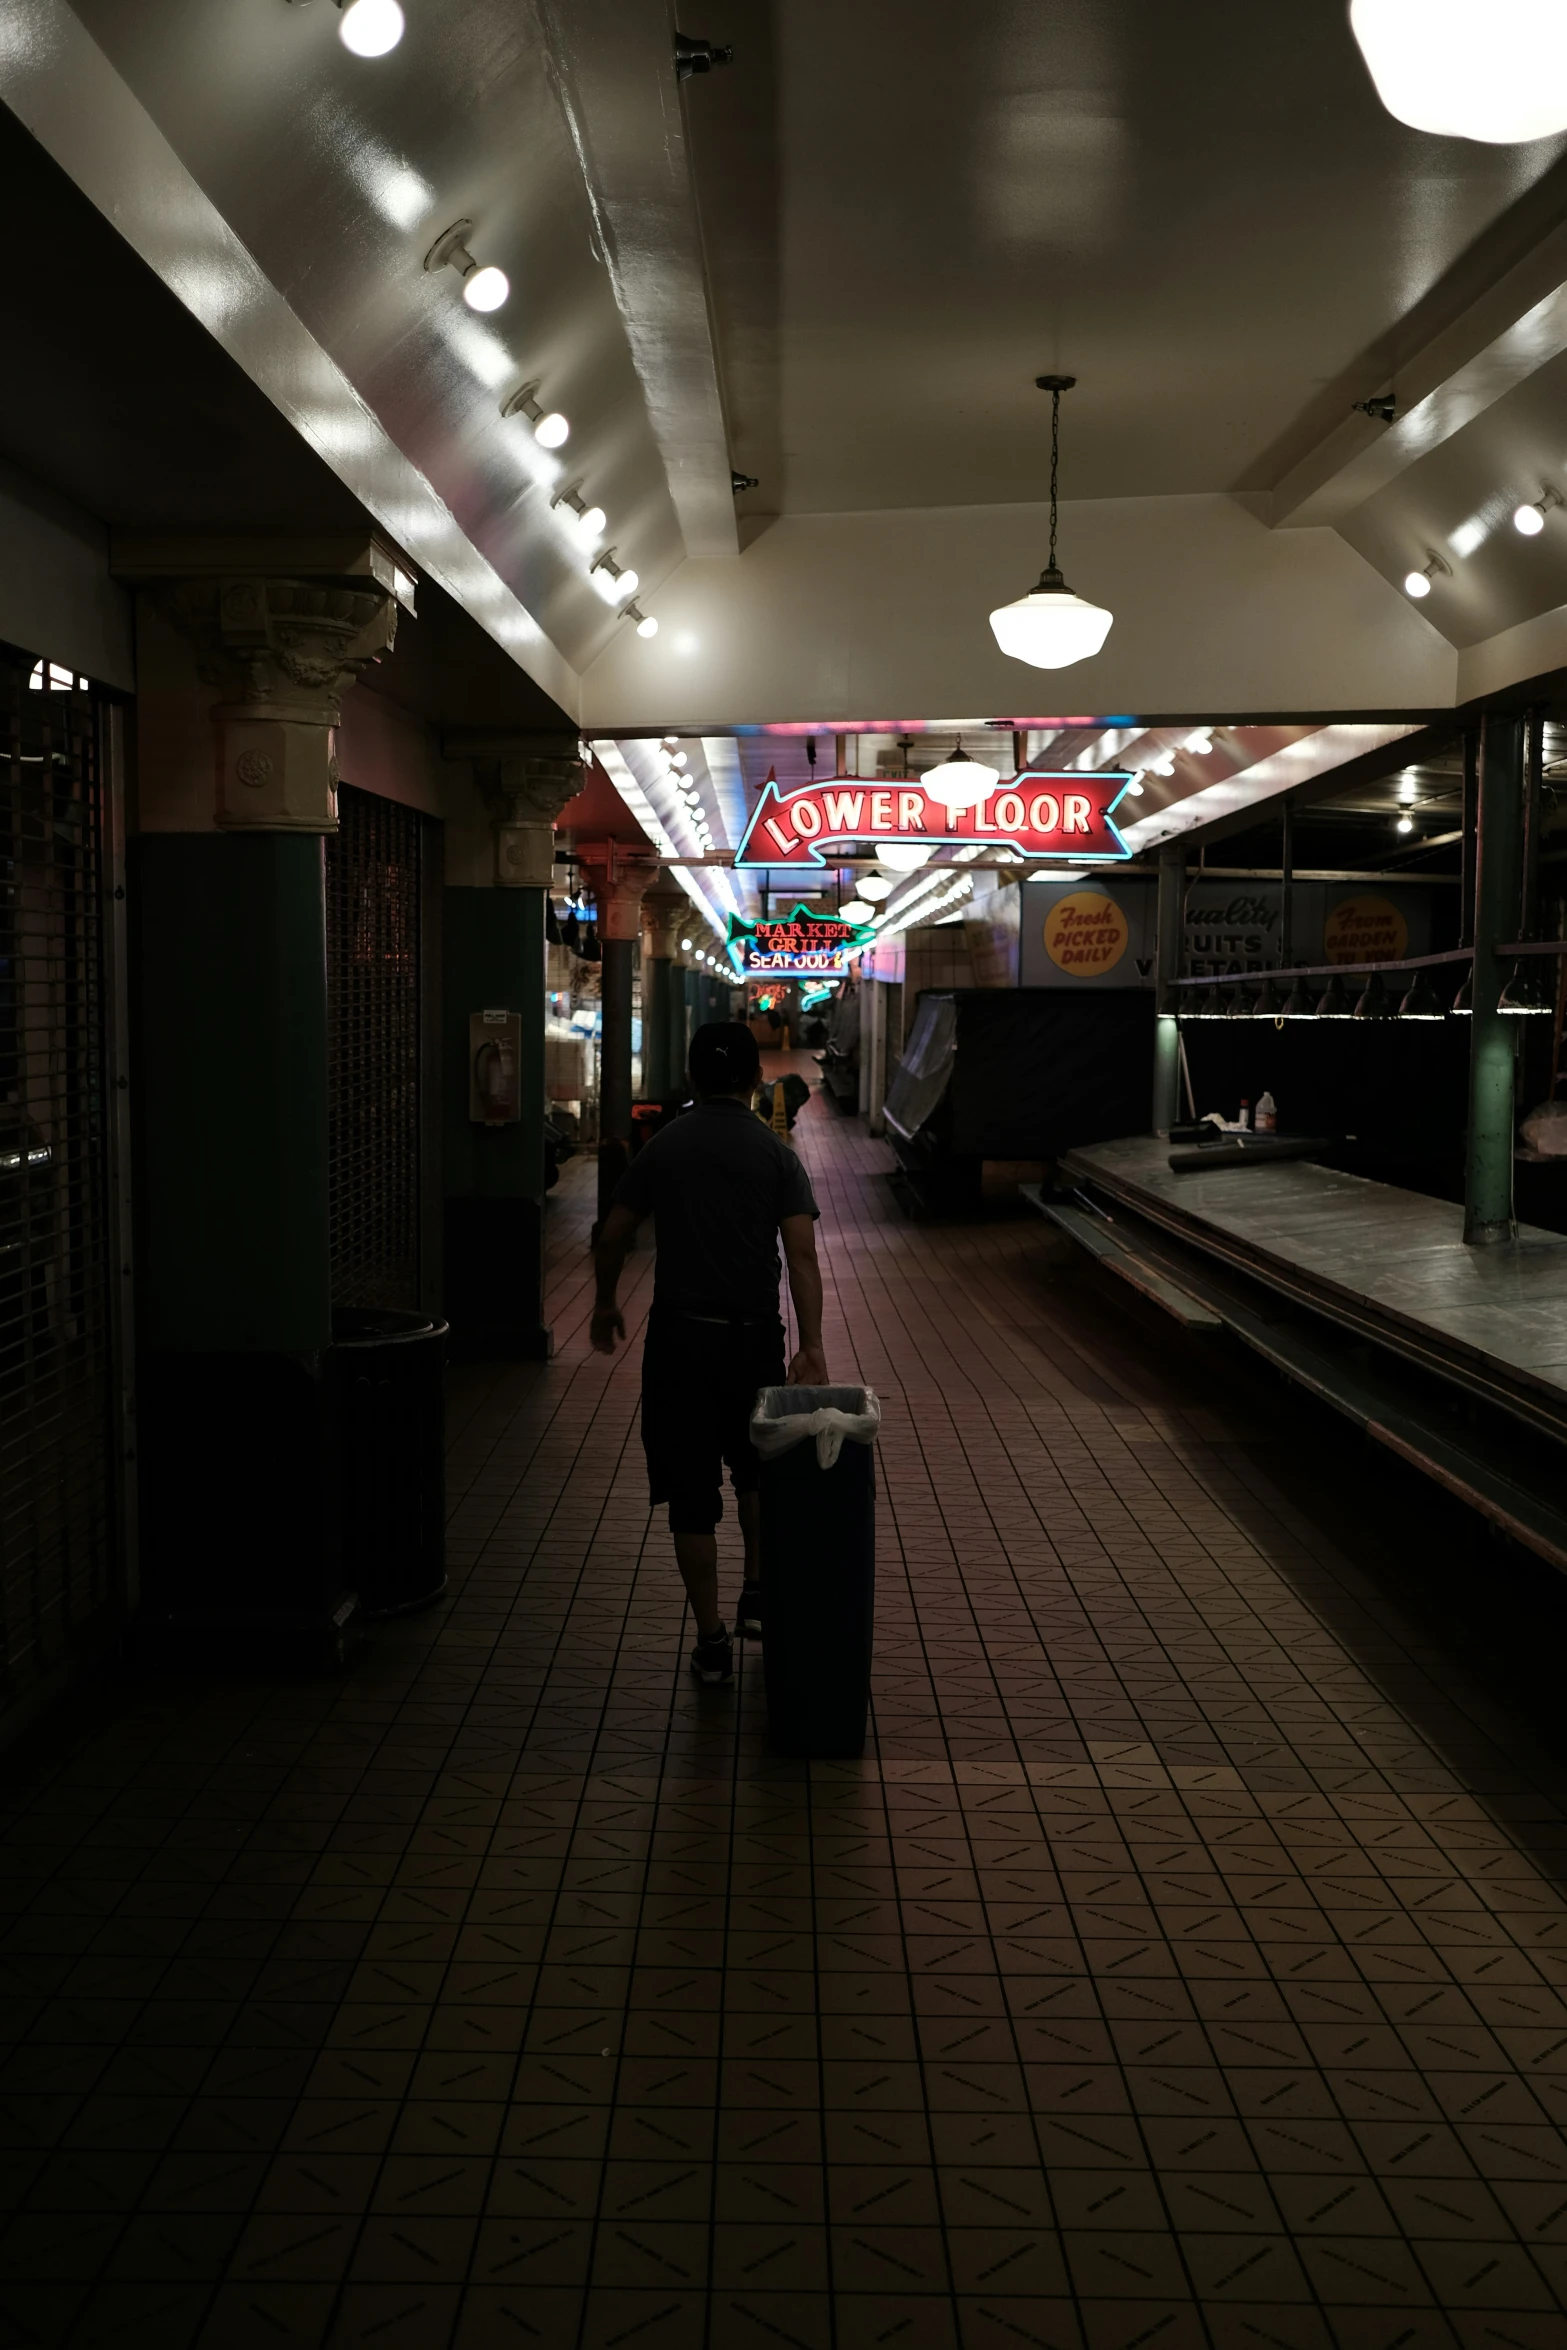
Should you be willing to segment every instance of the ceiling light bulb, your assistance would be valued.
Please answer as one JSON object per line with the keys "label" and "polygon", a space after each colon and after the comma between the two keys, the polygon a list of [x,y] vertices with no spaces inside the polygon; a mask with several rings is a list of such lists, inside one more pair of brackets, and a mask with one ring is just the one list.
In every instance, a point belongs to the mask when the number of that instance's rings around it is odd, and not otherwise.
{"label": "ceiling light bulb", "polygon": [[1543,532],[1545,525],[1544,515],[1537,504],[1527,503],[1517,507],[1512,519],[1515,529],[1522,535],[1532,537]]}
{"label": "ceiling light bulb", "polygon": [[[567,417],[555,410],[540,417],[534,425],[535,438],[542,447],[552,450],[561,446],[569,439],[570,429]],[[494,302],[476,303],[474,307],[493,308],[498,304]],[[499,270],[480,274],[502,277]],[[505,299],[504,289],[499,299]],[[465,297],[469,291],[465,285]],[[502,278],[503,290],[506,281]]]}
{"label": "ceiling light bulb", "polygon": [[681,951],[687,953],[693,952],[693,942],[687,938],[683,938],[680,942]]}
{"label": "ceiling light bulb", "polygon": [[638,571],[629,567],[622,570],[615,582],[615,593],[617,598],[632,596],[640,583]]}
{"label": "ceiling light bulb", "polygon": [[373,58],[385,55],[398,45],[405,30],[405,18],[398,0],[350,0],[343,9],[338,36],[346,48],[358,57]]}
{"label": "ceiling light bulb", "polygon": [[1412,598],[1420,600],[1430,595],[1431,589],[1431,579],[1424,570],[1411,570],[1405,577],[1403,584],[1406,593]]}
{"label": "ceiling light bulb", "polygon": [[1414,818],[1406,812],[1398,818],[1395,829],[1400,834],[1406,835],[1414,831]]}
{"label": "ceiling light bulb", "polygon": [[659,621],[655,616],[643,615],[636,624],[636,634],[643,639],[650,639],[656,636],[659,630]]}
{"label": "ceiling light bulb", "polygon": [[689,763],[689,755],[682,751],[672,752],[671,763],[676,769],[685,769]]}
{"label": "ceiling light bulb", "polygon": [[468,307],[479,313],[495,312],[507,301],[510,289],[507,274],[495,265],[476,265],[463,275],[463,298]]}
{"label": "ceiling light bulb", "polygon": [[1393,117],[1419,131],[1495,144],[1520,144],[1567,130],[1567,14],[1556,0],[1351,0],[1350,23],[1381,101]]}
{"label": "ceiling light bulb", "polygon": [[606,511],[597,505],[587,507],[578,518],[579,528],[583,536],[589,539],[595,539],[603,533],[607,522]]}
{"label": "ceiling light bulb", "polygon": [[1201,757],[1211,754],[1213,748],[1212,733],[1206,729],[1199,729],[1187,737],[1184,747],[1188,753]]}

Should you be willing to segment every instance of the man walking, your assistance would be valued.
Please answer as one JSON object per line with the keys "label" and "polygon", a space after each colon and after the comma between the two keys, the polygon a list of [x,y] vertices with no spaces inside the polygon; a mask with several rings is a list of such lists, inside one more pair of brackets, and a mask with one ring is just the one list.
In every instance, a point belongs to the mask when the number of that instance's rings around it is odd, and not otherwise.
{"label": "man walking", "polygon": [[[732,1648],[718,1608],[716,1528],[722,1516],[722,1468],[730,1470],[745,1547],[745,1574],[736,1630],[756,1638],[762,1631],[759,1549],[759,1458],[749,1439],[749,1419],[760,1386],[828,1383],[821,1336],[822,1292],[813,1228],[818,1212],[808,1175],[793,1151],[751,1113],[760,1072],[759,1048],[744,1025],[714,1022],[695,1031],[688,1054],[695,1109],[663,1128],[645,1145],[617,1187],[596,1249],[597,1298],[590,1331],[593,1348],[609,1355],[626,1330],[617,1302],[618,1282],[641,1219],[653,1212],[657,1265],[642,1370],[642,1432],[653,1504],[667,1503],[676,1556],[698,1629],[690,1667],[702,1682],[721,1683],[732,1677]],[[779,1304],[780,1236],[798,1325],[799,1349],[786,1370]]]}

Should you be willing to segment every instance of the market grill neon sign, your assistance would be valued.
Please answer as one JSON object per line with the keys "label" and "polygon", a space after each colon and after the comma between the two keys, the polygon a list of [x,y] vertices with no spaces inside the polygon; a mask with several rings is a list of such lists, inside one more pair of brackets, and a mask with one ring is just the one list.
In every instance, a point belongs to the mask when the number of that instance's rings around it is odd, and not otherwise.
{"label": "market grill neon sign", "polygon": [[825,846],[853,841],[1005,846],[1030,859],[1058,857],[1076,864],[1126,860],[1132,853],[1112,818],[1133,777],[1120,771],[1093,774],[1028,770],[1001,784],[973,809],[951,809],[922,783],[899,781],[870,785],[848,781],[814,782],[783,794],[769,777],[734,860],[736,867],[823,866]]}
{"label": "market grill neon sign", "polygon": [[727,948],[734,970],[747,976],[835,978],[847,973],[850,955],[873,942],[876,934],[872,928],[817,914],[801,904],[788,916],[747,923],[734,914],[729,915]]}

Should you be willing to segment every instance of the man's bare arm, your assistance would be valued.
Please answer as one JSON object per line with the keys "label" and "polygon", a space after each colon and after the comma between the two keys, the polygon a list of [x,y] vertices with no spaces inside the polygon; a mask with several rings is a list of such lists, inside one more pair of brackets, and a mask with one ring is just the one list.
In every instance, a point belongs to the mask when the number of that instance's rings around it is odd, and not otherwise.
{"label": "man's bare arm", "polygon": [[784,1217],[780,1227],[799,1336],[799,1348],[789,1366],[788,1384],[827,1385],[829,1379],[822,1339],[823,1290],[815,1243],[814,1219],[810,1215],[800,1214]]}
{"label": "man's bare arm", "polygon": [[596,1351],[613,1354],[617,1336],[624,1340],[626,1327],[617,1300],[619,1279],[636,1234],[638,1220],[626,1207],[613,1207],[605,1219],[595,1250],[596,1300],[590,1326],[590,1343]]}

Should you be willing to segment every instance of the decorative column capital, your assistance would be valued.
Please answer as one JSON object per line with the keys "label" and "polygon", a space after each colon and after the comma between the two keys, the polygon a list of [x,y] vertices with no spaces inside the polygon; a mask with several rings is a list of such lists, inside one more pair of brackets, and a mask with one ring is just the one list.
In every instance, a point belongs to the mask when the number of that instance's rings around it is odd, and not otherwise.
{"label": "decorative column capital", "polygon": [[653,959],[671,961],[677,959],[683,927],[691,913],[690,903],[684,892],[665,883],[649,888],[641,903],[643,953]]}
{"label": "decorative column capital", "polygon": [[155,591],[159,608],[195,646],[200,677],[219,691],[213,717],[216,734],[215,813],[219,826],[332,833],[337,827],[334,731],[340,722],[342,695],[394,642],[398,606],[390,590],[374,581],[335,582],[245,574],[168,580]]}
{"label": "decorative column capital", "polygon": [[581,747],[575,735],[497,735],[458,733],[445,737],[446,755],[473,760],[476,781],[492,812],[496,852],[496,878],[498,886],[548,888],[553,878],[554,825],[564,806],[583,789],[585,768]]}
{"label": "decorative column capital", "polygon": [[598,933],[604,941],[635,941],[639,935],[643,898],[660,877],[661,868],[653,851],[612,840],[595,844],[578,843],[577,854],[592,880],[598,911]]}

